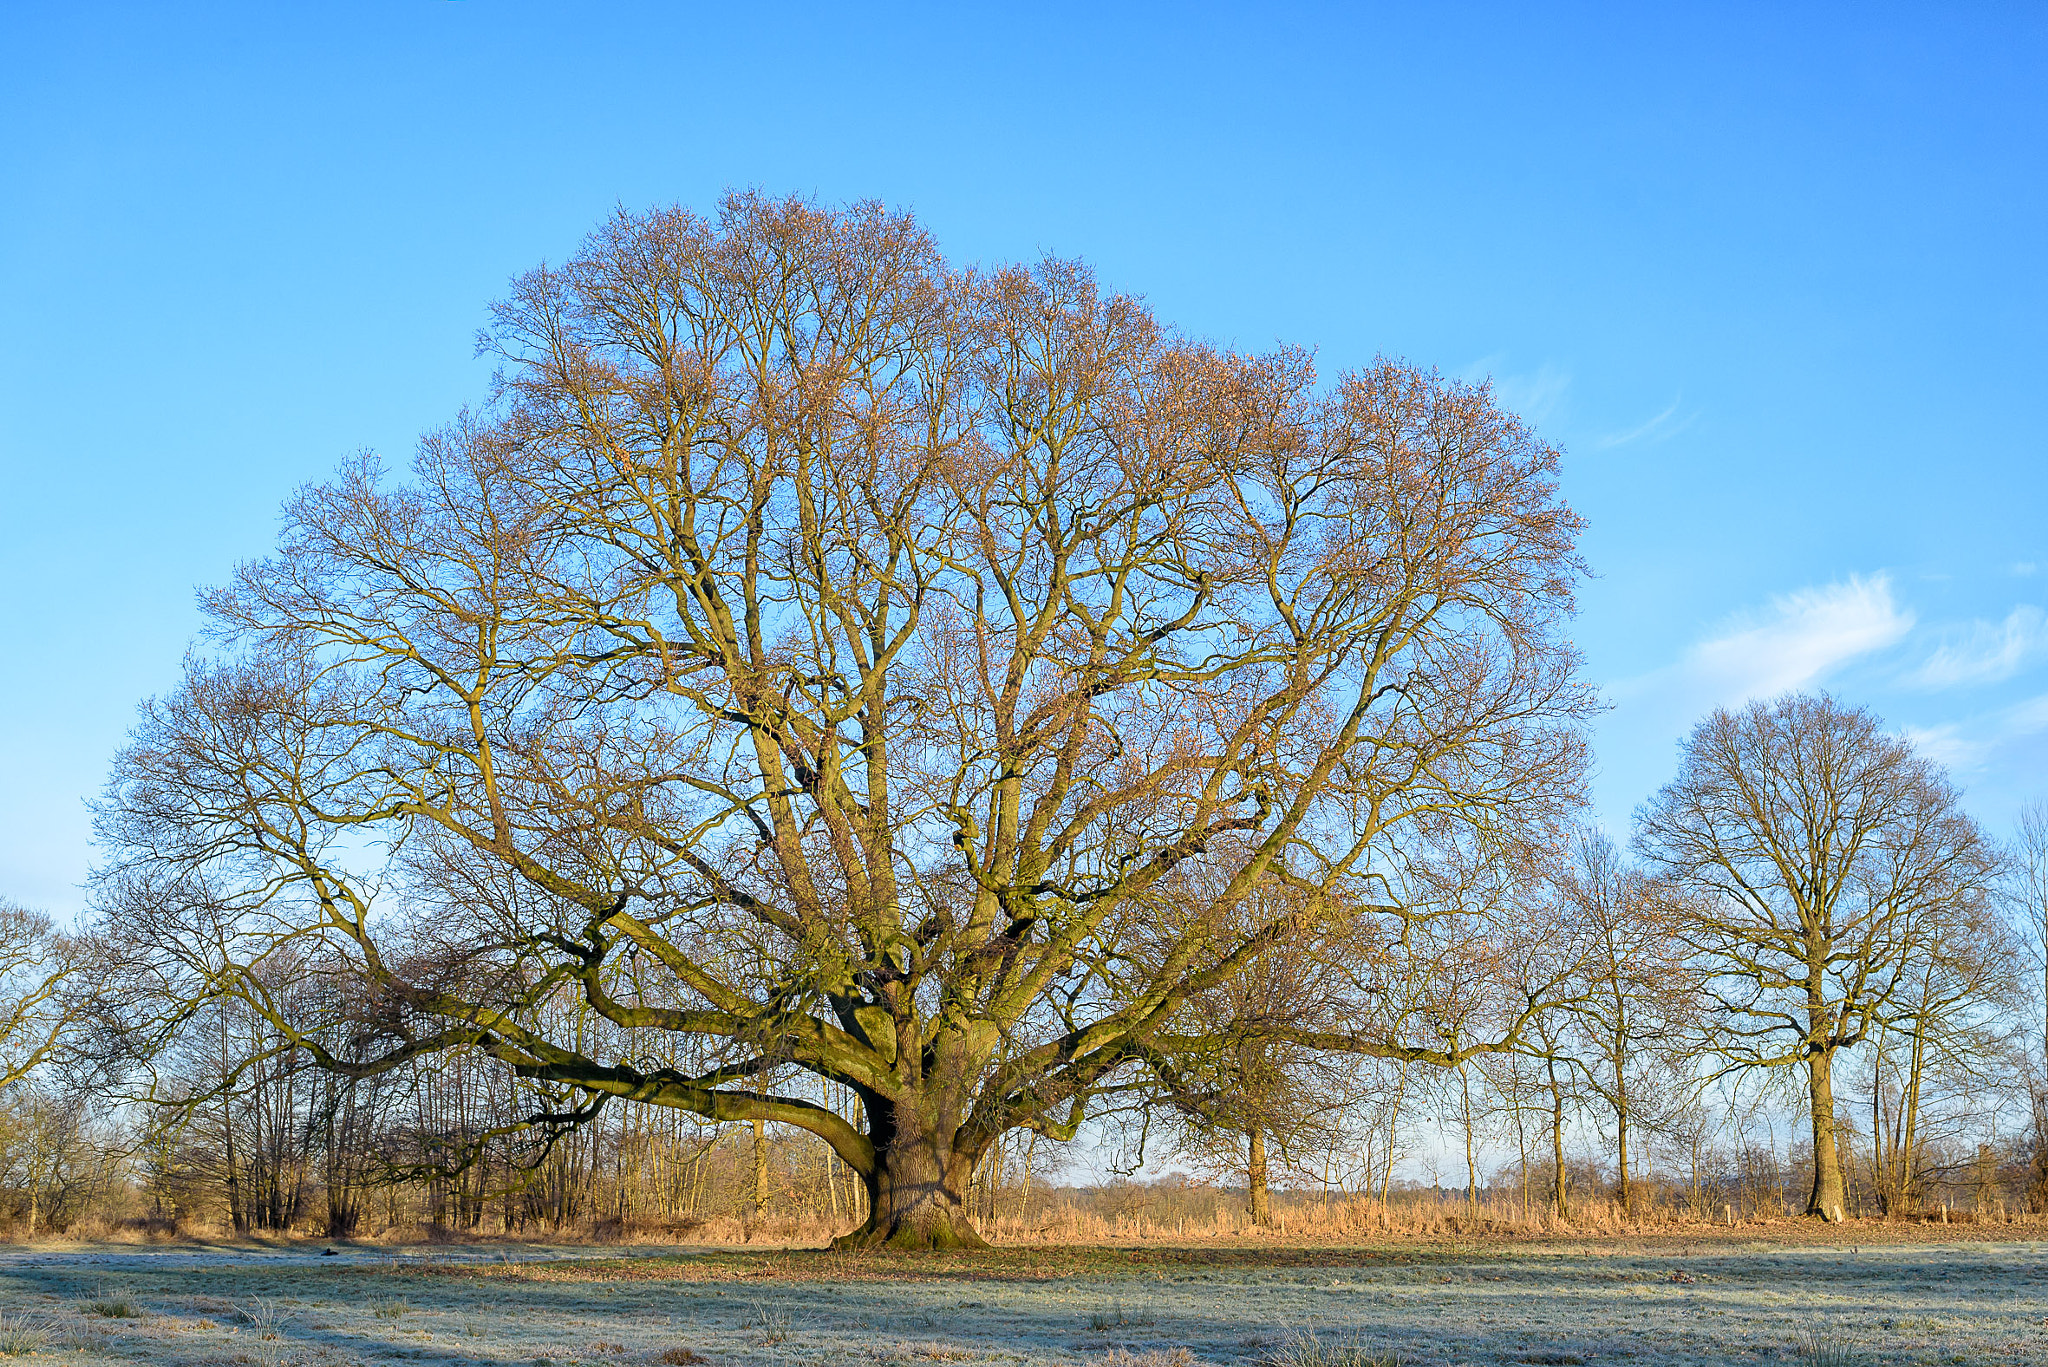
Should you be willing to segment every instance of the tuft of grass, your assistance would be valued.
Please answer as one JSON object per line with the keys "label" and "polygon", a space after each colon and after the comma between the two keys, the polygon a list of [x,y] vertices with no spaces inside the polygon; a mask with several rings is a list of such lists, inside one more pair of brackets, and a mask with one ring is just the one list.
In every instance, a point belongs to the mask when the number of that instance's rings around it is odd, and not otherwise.
{"label": "tuft of grass", "polygon": [[142,1312],[135,1305],[128,1292],[108,1289],[103,1287],[92,1297],[81,1303],[81,1309],[89,1315],[113,1319],[131,1319],[141,1317]]}
{"label": "tuft of grass", "polygon": [[14,1316],[0,1315],[0,1356],[22,1356],[37,1353],[48,1344],[51,1336],[50,1329],[31,1320],[28,1315]]}
{"label": "tuft of grass", "polygon": [[57,1346],[67,1351],[93,1353],[105,1352],[108,1336],[105,1331],[89,1327],[66,1327],[56,1334]]}
{"label": "tuft of grass", "polygon": [[791,1317],[786,1310],[756,1301],[752,1307],[752,1313],[747,1326],[760,1337],[760,1342],[765,1346],[777,1345],[787,1341],[791,1335]]}
{"label": "tuft of grass", "polygon": [[256,1330],[259,1341],[281,1339],[283,1327],[295,1316],[295,1312],[275,1302],[257,1296],[249,1305],[237,1308],[236,1315],[239,1322]]}
{"label": "tuft of grass", "polygon": [[1833,1329],[1823,1326],[1813,1326],[1801,1330],[1797,1336],[1792,1352],[1795,1360],[1805,1367],[1861,1367],[1863,1355],[1854,1345],[1839,1337]]}
{"label": "tuft of grass", "polygon": [[1095,1362],[1097,1367],[1194,1367],[1195,1361],[1193,1353],[1188,1348],[1155,1349],[1134,1353],[1119,1346]]}
{"label": "tuft of grass", "polygon": [[1261,1367],[1400,1367],[1398,1355],[1369,1347],[1356,1332],[1344,1340],[1325,1341],[1312,1330],[1303,1330],[1295,1333],[1281,1345],[1271,1350],[1259,1360]]}
{"label": "tuft of grass", "polygon": [[1095,1332],[1106,1332],[1129,1327],[1141,1327],[1153,1325],[1156,1321],[1151,1315],[1129,1315],[1121,1301],[1114,1303],[1110,1309],[1096,1311],[1090,1316],[1089,1329]]}
{"label": "tuft of grass", "polygon": [[375,1316],[381,1319],[396,1320],[403,1316],[410,1308],[403,1296],[373,1303],[372,1309]]}
{"label": "tuft of grass", "polygon": [[673,1347],[666,1350],[658,1356],[657,1361],[667,1367],[697,1367],[710,1361],[707,1357],[686,1347]]}

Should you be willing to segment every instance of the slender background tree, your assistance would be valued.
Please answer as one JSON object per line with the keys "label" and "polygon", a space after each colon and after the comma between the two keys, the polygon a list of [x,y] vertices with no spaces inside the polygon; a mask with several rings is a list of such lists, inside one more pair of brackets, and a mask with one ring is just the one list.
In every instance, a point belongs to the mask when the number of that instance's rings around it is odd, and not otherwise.
{"label": "slender background tree", "polygon": [[1617,1197],[1625,1217],[1633,1211],[1632,1162],[1642,1156],[1630,1148],[1642,1131],[1658,1125],[1677,1088],[1671,1083],[1683,1073],[1669,1056],[1690,1016],[1693,981],[1680,932],[1680,914],[1673,892],[1629,867],[1611,841],[1594,832],[1583,832],[1574,843],[1564,878],[1564,895],[1586,944],[1584,995],[1572,1010],[1588,1058],[1583,1085],[1598,1099],[1613,1134]]}

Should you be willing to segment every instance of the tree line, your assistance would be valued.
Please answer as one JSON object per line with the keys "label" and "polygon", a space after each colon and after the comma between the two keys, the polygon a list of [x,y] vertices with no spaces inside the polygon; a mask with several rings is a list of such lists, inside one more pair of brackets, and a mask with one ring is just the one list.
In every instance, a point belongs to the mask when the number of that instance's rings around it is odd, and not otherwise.
{"label": "tree line", "polygon": [[238,1227],[351,1229],[403,1187],[449,1226],[567,1219],[603,1169],[619,1207],[695,1218],[707,1184],[764,1210],[773,1172],[802,1154],[847,1246],[978,1246],[977,1208],[1017,1162],[1098,1135],[1242,1174],[1251,1219],[1269,1219],[1274,1163],[1294,1185],[1362,1151],[1384,1194],[1419,1099],[1459,1117],[1472,1194],[1488,1117],[1510,1116],[1523,1178],[1547,1162],[1562,1213],[1570,1146],[1610,1135],[1619,1203],[1632,1210],[1646,1142],[1669,1143],[1720,1088],[1796,1087],[1808,1120],[1809,1214],[1849,1214],[1846,1109],[1866,1099],[1879,1207],[1919,1200],[1965,1092],[1984,1135],[2042,1107],[2031,1021],[2043,910],[2037,821],[2006,851],[1976,827],[1941,770],[1857,707],[1805,694],[1714,712],[1685,741],[1676,778],[1641,809],[1627,854],[1582,828],[1594,693],[1570,639],[1581,523],[1558,493],[1559,453],[1480,386],[1386,359],[1326,381],[1306,351],[1239,354],[1181,334],[1071,260],[983,269],[952,265],[908,214],[734,194],[708,219],[680,209],[615,214],[567,261],[520,276],[481,337],[499,367],[488,401],[423,439],[406,478],[366,456],[290,499],[276,550],[202,595],[213,648],[144,709],[98,806],[91,918],[71,937],[17,914],[7,1027],[17,1097],[128,1096],[152,1200],[211,1191]]}

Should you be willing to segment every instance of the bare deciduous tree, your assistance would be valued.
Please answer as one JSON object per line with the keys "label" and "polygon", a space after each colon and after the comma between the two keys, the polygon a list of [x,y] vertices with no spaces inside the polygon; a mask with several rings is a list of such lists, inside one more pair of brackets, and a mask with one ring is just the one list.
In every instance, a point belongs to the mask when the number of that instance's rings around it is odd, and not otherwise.
{"label": "bare deciduous tree", "polygon": [[1886,735],[1869,711],[1844,707],[1827,695],[1795,694],[1709,715],[1684,742],[1679,775],[1639,812],[1638,848],[1653,867],[1692,892],[1682,930],[1705,970],[1704,1000],[1710,1015],[1709,1045],[1739,1067],[1805,1066],[1815,1177],[1806,1212],[1830,1220],[1845,1219],[1843,1175],[1836,1137],[1835,1059],[1902,1008],[1923,949],[1943,934],[1956,907],[1982,898],[1996,869],[1995,855],[1940,770],[1900,739]]}
{"label": "bare deciduous tree", "polygon": [[2014,1050],[2019,950],[1992,900],[1978,894],[1940,908],[1911,951],[1901,985],[1874,1036],[1872,1066],[1872,1172],[1881,1210],[1889,1214],[1916,1205],[1930,1162],[1928,1138],[1943,1125],[1954,1133],[1997,1112],[2001,1082],[2023,1069],[2023,1051]]}
{"label": "bare deciduous tree", "polygon": [[1618,1196],[1625,1216],[1634,1213],[1630,1142],[1644,1122],[1658,1120],[1660,1096],[1667,1098],[1676,1090],[1664,1079],[1661,1053],[1688,1014],[1690,976],[1673,898],[1668,891],[1626,864],[1610,840],[1588,831],[1576,841],[1563,887],[1587,946],[1585,994],[1572,1010],[1592,1056],[1585,1070],[1585,1085],[1609,1112],[1614,1128]]}
{"label": "bare deciduous tree", "polygon": [[[1333,1150],[1340,1140],[1340,1116],[1351,1081],[1344,1057],[1296,1045],[1288,1036],[1305,1026],[1320,1030],[1342,1029],[1350,999],[1339,971],[1345,947],[1306,934],[1262,953],[1231,979],[1187,1000],[1178,1029],[1216,1042],[1197,1052],[1152,1056],[1150,1075],[1156,1085],[1142,1089],[1141,1104],[1170,1124],[1175,1151],[1213,1170],[1234,1170],[1246,1180],[1247,1213],[1254,1226],[1270,1225],[1271,1146],[1285,1166],[1291,1156]],[[1241,902],[1236,918],[1251,924],[1275,918],[1287,891],[1269,883]]]}
{"label": "bare deciduous tree", "polygon": [[[1092,1097],[1147,1057],[1218,1045],[1174,1028],[1184,1006],[1311,927],[1338,925],[1393,980],[1427,916],[1390,897],[1389,871],[1435,840],[1553,829],[1579,796],[1588,695],[1562,628],[1572,607],[1578,522],[1555,492],[1556,454],[1480,388],[1386,361],[1323,387],[1303,353],[1241,357],[1181,339],[1073,263],[958,272],[905,215],[734,196],[712,222],[680,210],[618,215],[567,262],[522,277],[484,337],[501,368],[493,404],[425,440],[406,485],[366,460],[290,502],[278,550],[204,601],[228,645],[147,710],[101,808],[103,924],[139,972],[120,1009],[146,1023],[152,1000],[225,993],[267,1008],[258,962],[286,947],[388,1031],[384,1055],[351,1061],[296,1025],[295,1040],[327,1066],[366,1073],[446,1048],[481,1048],[530,1078],[728,1120],[788,1124],[819,1136],[868,1187],[868,1223],[849,1240],[925,1247],[978,1242],[960,1207],[978,1157],[1012,1128],[1071,1135]],[[1516,1040],[1531,1003],[1495,1012],[1493,1034],[1410,1037],[1365,987],[1345,1028],[1286,1030],[1292,1044],[1448,1064]],[[764,1081],[803,1071],[851,1089],[858,1121]],[[666,1031],[709,1041],[703,1068],[670,1068],[633,1040]],[[1170,905],[1159,885],[1187,865],[1211,865],[1215,899]],[[547,1008],[567,994],[617,1032],[567,1033]],[[1237,915],[1252,889],[1272,881],[1296,893],[1271,920]]]}
{"label": "bare deciduous tree", "polygon": [[2035,977],[2032,991],[2039,1065],[2043,1078],[2048,1080],[2048,803],[2033,801],[2021,808],[2001,890],[2001,899],[2030,957]]}
{"label": "bare deciduous tree", "polygon": [[2048,1209],[2048,804],[2035,800],[2021,809],[2003,891],[2004,904],[2029,954],[2035,977],[2032,1005],[2038,1052],[2033,1052],[2030,1086],[2033,1123],[2031,1154],[2034,1173],[2029,1200],[2036,1209]]}

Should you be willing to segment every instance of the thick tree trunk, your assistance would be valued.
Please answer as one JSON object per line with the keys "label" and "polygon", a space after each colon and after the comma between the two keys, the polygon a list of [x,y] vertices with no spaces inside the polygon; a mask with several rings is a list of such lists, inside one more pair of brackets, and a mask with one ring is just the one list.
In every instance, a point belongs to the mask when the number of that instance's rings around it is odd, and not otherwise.
{"label": "thick tree trunk", "polygon": [[1248,1130],[1249,1149],[1248,1168],[1248,1208],[1250,1219],[1255,1226],[1265,1227],[1272,1224],[1265,1138],[1262,1129],[1255,1127]]}
{"label": "thick tree trunk", "polygon": [[1625,1105],[1617,1108],[1617,1138],[1618,1196],[1624,1221],[1633,1217],[1633,1193],[1630,1177],[1629,1167],[1627,1110]]}
{"label": "thick tree trunk", "polygon": [[834,1240],[834,1247],[845,1249],[883,1247],[908,1250],[979,1249],[989,1246],[968,1218],[966,1194],[978,1154],[955,1149],[955,1127],[932,1121],[910,1105],[898,1105],[891,1114],[878,1103],[869,1103],[869,1115],[877,1159],[875,1172],[865,1177],[868,1199],[868,1216],[859,1228]]}
{"label": "thick tree trunk", "polygon": [[1809,1056],[1810,1107],[1812,1119],[1814,1183],[1806,1214],[1834,1222],[1845,1220],[1845,1190],[1838,1152],[1831,1073],[1831,1052],[1821,1051]]}

